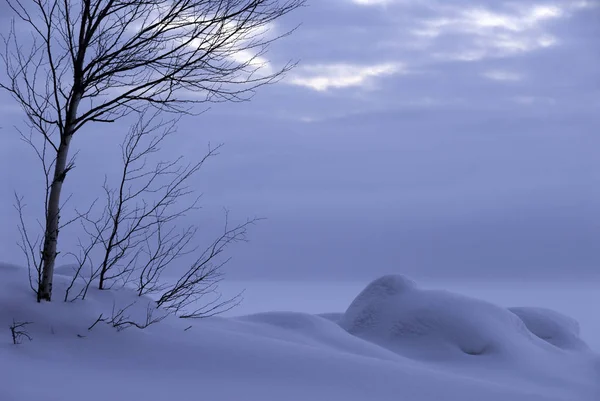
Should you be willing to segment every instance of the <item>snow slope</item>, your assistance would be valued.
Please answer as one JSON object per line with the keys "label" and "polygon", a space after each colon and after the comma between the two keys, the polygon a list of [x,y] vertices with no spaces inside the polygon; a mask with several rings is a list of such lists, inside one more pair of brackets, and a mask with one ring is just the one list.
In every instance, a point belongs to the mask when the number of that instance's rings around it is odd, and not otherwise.
{"label": "snow slope", "polygon": [[[144,330],[133,328],[118,332],[107,324],[98,324],[91,331],[87,329],[101,313],[110,315],[112,308],[138,301],[129,311],[132,319],[144,319],[149,301],[126,291],[92,291],[85,302],[36,304],[22,269],[0,265],[0,327],[6,328],[0,338],[0,401],[22,401],[42,398],[46,401],[97,400],[125,401],[134,400],[280,401],[333,400],[354,401],[423,400],[539,400],[598,401],[599,358],[578,341],[576,326],[567,317],[536,309],[507,310],[484,302],[439,291],[424,291],[403,277],[391,276],[376,280],[360,294],[345,313],[320,316],[289,312],[270,312],[235,318],[214,318],[192,321],[170,317]],[[32,322],[27,328],[34,341],[13,346],[8,328],[13,319]],[[59,298],[67,280],[58,276],[55,285],[55,298]]]}

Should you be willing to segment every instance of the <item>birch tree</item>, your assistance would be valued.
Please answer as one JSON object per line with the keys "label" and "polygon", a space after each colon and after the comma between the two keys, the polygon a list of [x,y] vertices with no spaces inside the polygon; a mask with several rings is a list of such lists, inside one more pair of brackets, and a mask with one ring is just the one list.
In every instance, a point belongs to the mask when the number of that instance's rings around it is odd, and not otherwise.
{"label": "birch tree", "polygon": [[73,166],[71,147],[74,136],[91,123],[111,123],[149,106],[168,112],[181,113],[196,113],[199,103],[248,100],[258,87],[276,81],[294,65],[290,62],[277,69],[267,65],[264,56],[270,44],[292,32],[288,31],[273,35],[266,35],[275,21],[303,5],[304,0],[6,0],[15,16],[8,34],[4,36],[4,49],[1,55],[5,68],[5,77],[0,79],[0,87],[9,92],[22,108],[32,135],[41,135],[44,141],[43,156],[49,151],[51,161],[43,163],[45,171],[49,175],[45,203],[45,213],[37,288],[37,301],[52,299],[52,283],[60,227],[61,195],[66,177]]}

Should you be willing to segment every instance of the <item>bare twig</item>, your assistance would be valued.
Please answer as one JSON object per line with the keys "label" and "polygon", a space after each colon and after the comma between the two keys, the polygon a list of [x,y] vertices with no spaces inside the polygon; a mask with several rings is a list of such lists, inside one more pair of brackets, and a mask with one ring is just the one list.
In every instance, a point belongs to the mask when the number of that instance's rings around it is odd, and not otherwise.
{"label": "bare twig", "polygon": [[159,322],[166,318],[167,314],[163,314],[157,317],[154,316],[155,311],[157,310],[156,306],[151,303],[147,304],[145,320],[141,322],[137,322],[129,317],[131,316],[126,314],[129,309],[137,303],[135,301],[123,307],[118,308],[113,301],[113,305],[110,317],[105,317],[102,313],[89,328],[88,326],[88,331],[90,331],[99,323],[107,323],[118,331],[121,331],[131,327],[135,327],[139,329],[145,329],[151,325]]}
{"label": "bare twig", "polygon": [[[23,202],[23,198],[15,193],[15,208],[17,211],[19,218],[19,224],[18,228],[20,236],[20,240],[17,244],[25,256],[28,269],[28,273],[30,288],[36,293],[41,278],[42,268],[40,255],[41,255],[40,241],[39,238],[32,240],[29,235],[24,219],[24,209],[26,205]],[[31,274],[36,274],[34,279]]]}
{"label": "bare twig", "polygon": [[[157,302],[158,306],[162,307],[177,314],[183,318],[192,318],[207,317],[227,311],[239,304],[242,299],[242,292],[232,298],[223,300],[218,290],[218,286],[223,278],[222,267],[228,262],[229,258],[221,259],[220,256],[230,244],[246,240],[247,228],[261,219],[252,219],[233,227],[229,227],[228,212],[226,212],[224,231],[210,246],[205,249],[178,280],[167,288],[160,296]],[[208,295],[213,295],[213,300],[206,302],[201,302]]]}
{"label": "bare twig", "polygon": [[13,319],[13,323],[10,326],[11,335],[13,344],[17,345],[22,343],[23,339],[27,339],[32,342],[32,338],[28,332],[24,328],[28,325],[32,324],[32,322],[18,322]]}
{"label": "bare twig", "polygon": [[[230,309],[240,302],[241,294],[230,299],[221,299],[217,289],[223,275],[221,268],[229,260],[221,255],[230,244],[246,240],[247,228],[259,219],[250,220],[230,228],[227,210],[224,230],[211,245],[202,251],[195,242],[197,230],[195,226],[177,227],[188,212],[197,208],[199,197],[195,195],[188,183],[208,159],[216,154],[220,147],[209,147],[208,152],[197,163],[183,164],[181,159],[151,163],[151,157],[159,152],[160,146],[174,131],[175,120],[163,121],[158,113],[141,113],[138,121],[129,132],[122,145],[122,168],[116,188],[111,187],[106,179],[104,184],[105,204],[99,217],[93,219],[89,213],[80,219],[89,241],[84,246],[80,241],[80,252],[75,257],[78,267],[69,290],[85,264],[90,265],[91,272],[80,292],[73,299],[84,298],[91,282],[98,279],[98,289],[110,288],[119,280],[121,284],[134,286],[138,296],[158,294],[157,305],[182,317],[197,317],[213,315]],[[181,258],[193,254],[197,254],[196,260],[175,284],[166,284],[162,278],[163,274]]]}

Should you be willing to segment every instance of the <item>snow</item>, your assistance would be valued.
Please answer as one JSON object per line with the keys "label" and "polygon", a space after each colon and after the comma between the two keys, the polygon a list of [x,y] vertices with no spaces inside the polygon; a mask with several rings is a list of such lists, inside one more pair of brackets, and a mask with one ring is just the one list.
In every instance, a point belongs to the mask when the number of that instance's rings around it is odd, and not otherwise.
{"label": "snow", "polygon": [[[387,276],[376,280],[364,289],[344,312],[317,315],[295,312],[267,312],[232,318],[218,317],[193,321],[170,317],[144,330],[133,328],[120,331],[100,322],[91,331],[87,329],[101,313],[110,315],[113,308],[138,302],[128,310],[129,318],[142,320],[151,301],[124,290],[112,291],[90,291],[87,301],[70,303],[57,302],[69,281],[60,275],[55,281],[55,302],[36,304],[22,269],[0,265],[0,327],[6,327],[4,336],[0,335],[0,401],[23,401],[41,398],[48,401],[97,400],[125,401],[204,400],[218,401],[393,400],[489,400],[541,400],[590,401],[599,400],[600,357],[588,349],[579,337],[576,323],[570,318],[547,310],[534,308],[503,308],[490,303],[444,291],[426,290],[402,276]],[[33,340],[13,346],[8,329],[13,320],[33,322],[27,328]]]}
{"label": "snow", "polygon": [[404,355],[409,355],[417,359],[453,360],[475,360],[470,356],[497,356],[509,352],[516,346],[521,344],[522,337],[530,340],[531,334],[519,317],[505,309],[488,303],[442,291],[418,289],[413,282],[401,276],[386,276],[374,281],[364,289],[352,303],[341,320],[340,325],[353,334]]}
{"label": "snow", "polygon": [[[420,278],[418,287],[434,289],[442,289],[493,303],[508,308],[518,305],[525,305],[532,307],[548,308],[575,319],[580,325],[580,336],[595,352],[600,352],[600,319],[597,312],[597,306],[600,302],[599,281],[590,279],[546,281],[488,280],[435,280]],[[224,316],[236,316],[268,311],[274,309],[300,311],[313,314],[328,315],[334,311],[332,319],[339,318],[341,312],[345,311],[353,300],[365,287],[368,281],[301,281],[297,280],[265,281],[244,281],[224,280],[220,286],[226,295],[234,296],[244,290],[244,302]]]}
{"label": "snow", "polygon": [[507,308],[519,317],[524,323],[531,333],[543,340],[559,348],[565,349],[582,350],[589,350],[589,347],[581,340],[579,323],[573,319],[569,317],[552,310],[544,308],[520,307]]}

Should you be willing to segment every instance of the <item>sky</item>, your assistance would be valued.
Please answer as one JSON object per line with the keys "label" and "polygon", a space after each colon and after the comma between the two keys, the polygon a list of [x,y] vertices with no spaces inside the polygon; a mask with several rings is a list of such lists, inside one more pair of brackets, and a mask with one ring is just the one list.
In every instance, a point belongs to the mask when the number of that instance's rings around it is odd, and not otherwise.
{"label": "sky", "polygon": [[[301,63],[276,85],[262,88],[250,102],[216,105],[200,116],[182,118],[176,142],[165,148],[165,157],[201,158],[209,143],[225,143],[219,155],[208,163],[193,184],[203,194],[201,211],[187,215],[186,222],[199,225],[206,240],[219,231],[225,206],[234,222],[255,216],[267,218],[250,229],[249,241],[230,249],[229,277],[247,279],[350,280],[397,272],[415,277],[468,279],[555,279],[600,277],[600,131],[600,2],[563,0],[547,1],[314,0],[269,28],[273,36],[301,24],[293,34],[272,45],[265,68],[277,68],[294,59]],[[41,174],[30,149],[19,140],[13,126],[19,125],[23,115],[5,93],[0,94],[0,167],[4,172],[0,177],[0,260],[24,264],[15,242],[17,237],[13,190],[23,195],[35,216]],[[89,203],[97,195],[104,174],[119,163],[118,143],[127,126],[96,124],[76,136],[73,146],[80,151],[77,166],[65,184],[76,205]],[[62,247],[68,249],[79,233],[65,232]],[[6,26],[9,14],[4,3],[0,3],[0,26]]]}

